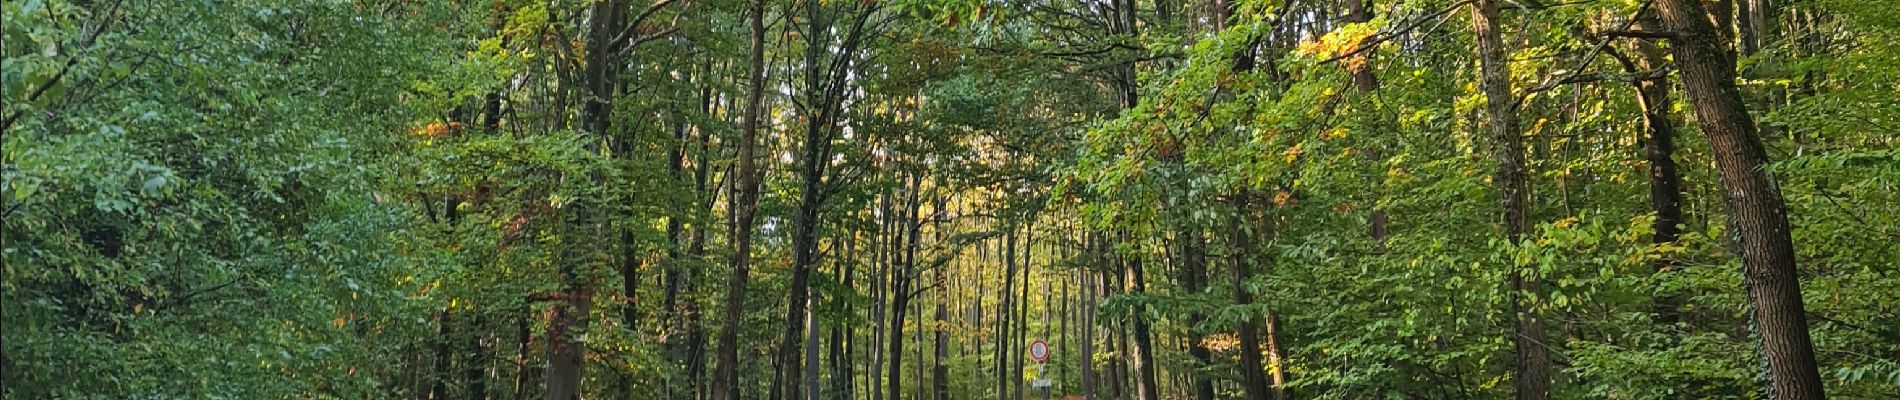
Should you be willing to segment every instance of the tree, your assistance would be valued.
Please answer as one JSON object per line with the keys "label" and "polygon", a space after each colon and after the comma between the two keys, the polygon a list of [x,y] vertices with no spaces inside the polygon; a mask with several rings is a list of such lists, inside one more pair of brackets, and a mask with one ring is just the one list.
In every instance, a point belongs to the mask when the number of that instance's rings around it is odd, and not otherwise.
{"label": "tree", "polygon": [[[1672,50],[1701,128],[1708,137],[1720,176],[1732,226],[1731,238],[1741,258],[1752,317],[1765,356],[1774,397],[1782,399],[1820,399],[1825,397],[1807,324],[1789,224],[1782,197],[1769,170],[1769,161],[1753,120],[1735,83],[1735,60],[1725,54],[1699,3],[1677,0],[1659,0],[1656,5],[1663,23],[1672,33]],[[1756,3],[1748,23],[1758,28],[1742,30],[1758,34],[1761,3]],[[1745,45],[1755,38],[1743,38]]]}

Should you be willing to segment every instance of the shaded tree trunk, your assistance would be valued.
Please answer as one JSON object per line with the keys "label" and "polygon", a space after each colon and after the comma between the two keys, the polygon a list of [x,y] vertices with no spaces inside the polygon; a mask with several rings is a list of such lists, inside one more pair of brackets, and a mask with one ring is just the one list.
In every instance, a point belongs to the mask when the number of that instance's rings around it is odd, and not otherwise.
{"label": "shaded tree trunk", "polygon": [[[1197,370],[1192,372],[1192,393],[1196,400],[1213,400],[1216,396],[1215,388],[1209,374],[1201,370],[1213,365],[1211,350],[1206,346],[1204,330],[1199,327],[1207,319],[1204,314],[1196,312],[1188,317],[1188,354],[1196,360],[1195,366]],[[1206,253],[1206,242],[1199,227],[1190,227],[1181,231],[1182,251],[1182,278],[1183,288],[1191,295],[1198,295],[1206,291],[1207,282]]]}
{"label": "shaded tree trunk", "polygon": [[900,400],[902,389],[902,361],[904,346],[904,319],[909,302],[915,255],[918,246],[917,237],[921,228],[919,213],[921,197],[919,190],[922,178],[913,175],[909,177],[910,182],[908,194],[906,216],[907,232],[901,236],[902,251],[893,251],[894,255],[900,254],[902,269],[893,271],[892,311],[889,340],[888,400]]}
{"label": "shaded tree trunk", "polygon": [[[1097,291],[1092,272],[1085,268],[1079,268],[1076,275],[1080,300],[1079,308],[1080,318],[1078,326],[1080,341],[1079,358],[1078,362],[1080,367],[1080,390],[1083,397],[1091,400],[1096,398],[1096,372],[1094,368],[1095,346]],[[1095,239],[1094,235],[1084,233],[1083,245],[1093,254],[1099,254],[1093,244]]]}
{"label": "shaded tree trunk", "polygon": [[[1530,232],[1528,181],[1529,177],[1510,79],[1511,74],[1502,39],[1498,29],[1500,25],[1496,0],[1478,0],[1473,9],[1473,28],[1478,44],[1478,56],[1482,79],[1481,86],[1486,98],[1489,135],[1496,149],[1498,191],[1504,215],[1506,235],[1511,245],[1522,243]],[[1548,400],[1551,382],[1551,368],[1545,346],[1546,341],[1540,313],[1532,300],[1541,297],[1541,286],[1534,275],[1535,266],[1514,265],[1507,273],[1514,331],[1516,398],[1522,400]]]}
{"label": "shaded tree trunk", "polygon": [[728,281],[722,324],[718,339],[711,394],[714,400],[736,400],[740,398],[737,373],[738,332],[741,328],[751,260],[751,242],[761,174],[756,165],[755,148],[760,124],[764,82],[764,26],[765,0],[754,0],[750,7],[750,65],[748,71],[747,96],[735,171],[731,234],[734,250],[731,261],[732,275]]}
{"label": "shaded tree trunk", "polygon": [[1777,399],[1820,399],[1825,398],[1807,325],[1788,219],[1780,192],[1767,168],[1769,159],[1735,80],[1736,65],[1723,51],[1700,3],[1687,0],[1659,0],[1656,4],[1664,26],[1674,35],[1671,48],[1700,127],[1707,134],[1721,179],[1723,196],[1730,215],[1732,241],[1742,259],[1743,271],[1754,322],[1768,366],[1772,396]]}
{"label": "shaded tree trunk", "polygon": [[1020,376],[1011,373],[1010,364],[1012,347],[1010,342],[1011,334],[1012,307],[1015,283],[1015,257],[1017,246],[1016,227],[1010,226],[1005,233],[1003,255],[1002,260],[1004,264],[1004,282],[997,314],[996,349],[996,371],[999,376],[996,389],[999,400],[1009,400],[1011,387],[1014,381],[1019,380]]}
{"label": "shaded tree trunk", "polygon": [[[1682,178],[1673,156],[1675,149],[1676,124],[1670,112],[1672,105],[1669,82],[1661,78],[1640,80],[1633,83],[1642,112],[1644,131],[1644,151],[1648,163],[1649,199],[1656,216],[1652,224],[1652,243],[1660,245],[1678,242],[1681,234],[1680,225],[1685,222],[1682,205],[1685,196]],[[1635,58],[1616,55],[1626,73],[1637,74],[1664,67],[1667,58],[1661,48],[1646,41],[1638,41],[1635,45]],[[1673,324],[1680,320],[1680,297],[1665,294],[1653,304],[1658,323]],[[1667,258],[1653,260],[1652,265],[1659,274],[1669,273],[1677,267],[1677,261]],[[1653,15],[1639,16],[1638,26],[1645,30],[1661,30]]]}
{"label": "shaded tree trunk", "polygon": [[[1147,320],[1145,307],[1137,303],[1133,308],[1129,320],[1132,332],[1133,370],[1135,377],[1137,400],[1158,400],[1160,388],[1158,384],[1152,345],[1150,326]],[[1137,251],[1125,259],[1125,271],[1130,293],[1139,296],[1145,295],[1144,256],[1139,250],[1141,246],[1136,242],[1125,236],[1124,241],[1132,242]]]}
{"label": "shaded tree trunk", "polygon": [[[1262,358],[1262,349],[1258,323],[1250,312],[1236,323],[1242,392],[1246,400],[1284,399],[1279,385],[1270,384],[1264,372],[1265,367]],[[1231,256],[1231,277],[1230,282],[1233,287],[1235,306],[1245,306],[1253,303],[1253,295],[1246,287],[1246,280],[1251,278],[1253,261],[1256,257],[1256,237],[1250,226],[1251,214],[1250,195],[1244,191],[1235,195],[1232,200],[1236,214],[1231,239],[1234,251]]]}

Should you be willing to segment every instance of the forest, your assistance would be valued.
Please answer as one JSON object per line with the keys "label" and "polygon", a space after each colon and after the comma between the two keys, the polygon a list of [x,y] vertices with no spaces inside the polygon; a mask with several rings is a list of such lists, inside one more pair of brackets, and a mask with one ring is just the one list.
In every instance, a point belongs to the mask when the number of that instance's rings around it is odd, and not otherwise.
{"label": "forest", "polygon": [[632,399],[681,400],[1900,399],[1900,6],[1879,0],[0,0],[0,176],[0,399]]}

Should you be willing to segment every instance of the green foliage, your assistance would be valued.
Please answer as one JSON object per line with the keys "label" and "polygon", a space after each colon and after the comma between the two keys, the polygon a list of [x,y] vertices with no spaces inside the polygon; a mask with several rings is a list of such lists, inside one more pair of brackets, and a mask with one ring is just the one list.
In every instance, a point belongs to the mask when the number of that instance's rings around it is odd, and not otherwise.
{"label": "green foliage", "polygon": [[[1161,398],[1190,398],[1175,381],[1208,380],[1233,399],[1242,377],[1280,372],[1297,398],[1512,398],[1514,296],[1543,314],[1558,398],[1760,398],[1765,374],[1711,148],[1670,66],[1652,83],[1669,90],[1684,194],[1680,237],[1660,244],[1635,62],[1646,38],[1604,38],[1653,5],[1642,1],[1505,3],[1504,32],[1530,175],[1532,230],[1521,244],[1505,239],[1494,159],[1465,3],[1437,0],[1372,2],[1370,22],[1345,23],[1343,4],[1248,0],[764,2],[763,87],[749,88],[751,1],[178,1],[23,0],[0,2],[0,167],[0,311],[0,398],[540,398],[557,352],[581,346],[583,398],[691,398],[710,389],[713,354],[732,350],[741,398],[798,392],[805,377],[777,377],[786,321],[787,294],[809,290],[814,352],[823,399],[846,391],[915,397],[945,387],[949,398],[1006,397],[1027,374],[1021,341],[1049,339],[1055,394],[1078,393],[1082,371],[1095,371],[1096,398],[1131,397],[1135,362],[1159,371]],[[1807,316],[1828,393],[1839,398],[1892,398],[1900,384],[1900,278],[1900,151],[1893,150],[1900,121],[1900,13],[1877,1],[1775,2],[1762,50],[1740,56],[1742,93],[1758,121],[1791,222]],[[745,239],[734,226],[738,130],[751,90],[761,95],[759,228]],[[799,212],[816,210],[810,287],[793,287],[791,269]],[[1236,327],[1272,324],[1270,359],[1262,371],[1242,371]],[[859,52],[841,54],[854,10],[870,10]],[[751,239],[751,276],[730,275],[738,240]],[[1136,325],[1154,332],[1146,361],[1130,342]],[[1543,283],[1538,293],[1511,293],[1513,277]],[[737,346],[718,349],[715,335],[731,328]],[[823,164],[817,183],[807,188],[804,167]],[[1373,238],[1374,215],[1387,217],[1388,234]],[[589,54],[616,36],[619,54]],[[745,293],[726,293],[733,278],[750,279]],[[813,115],[838,115],[835,127],[809,123]],[[893,340],[906,346],[902,364],[891,364]],[[639,22],[614,28],[605,10]],[[813,110],[828,95],[839,110]],[[802,159],[815,144],[828,159]]]}

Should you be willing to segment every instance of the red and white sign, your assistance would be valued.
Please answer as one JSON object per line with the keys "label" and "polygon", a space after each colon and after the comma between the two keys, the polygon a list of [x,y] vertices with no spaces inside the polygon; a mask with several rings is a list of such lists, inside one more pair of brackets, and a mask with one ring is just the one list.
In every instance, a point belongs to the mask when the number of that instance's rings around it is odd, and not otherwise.
{"label": "red and white sign", "polygon": [[1032,341],[1029,345],[1028,352],[1031,358],[1038,362],[1041,362],[1046,360],[1049,354],[1049,349],[1047,343],[1040,339]]}

